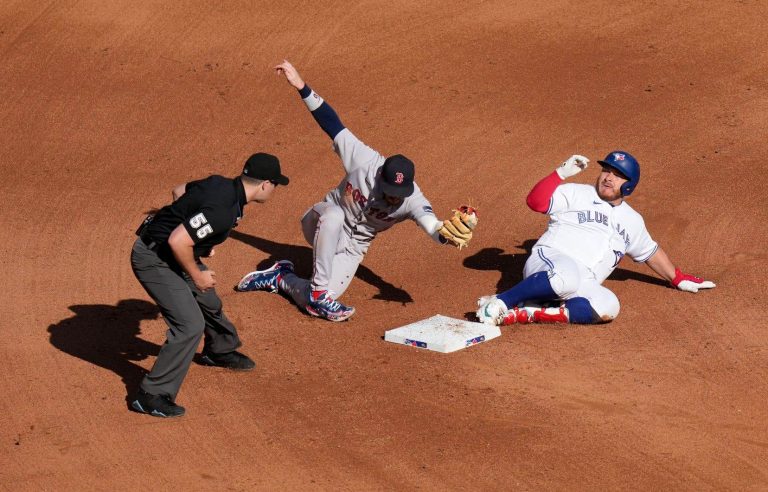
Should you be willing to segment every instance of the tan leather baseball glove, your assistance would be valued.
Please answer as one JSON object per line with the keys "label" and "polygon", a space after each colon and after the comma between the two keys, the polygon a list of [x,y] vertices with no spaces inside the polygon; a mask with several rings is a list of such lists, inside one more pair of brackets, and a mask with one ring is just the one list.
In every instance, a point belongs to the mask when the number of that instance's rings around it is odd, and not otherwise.
{"label": "tan leather baseball glove", "polygon": [[473,231],[478,222],[477,210],[470,206],[463,205],[457,209],[452,210],[453,215],[448,219],[444,220],[442,226],[438,231],[439,233],[446,242],[460,249],[462,249],[468,245],[473,236]]}

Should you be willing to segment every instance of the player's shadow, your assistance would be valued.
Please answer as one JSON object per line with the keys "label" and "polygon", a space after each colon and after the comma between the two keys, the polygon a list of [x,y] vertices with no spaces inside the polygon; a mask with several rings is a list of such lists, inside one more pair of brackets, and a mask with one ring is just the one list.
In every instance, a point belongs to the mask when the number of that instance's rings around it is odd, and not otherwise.
{"label": "player's shadow", "polygon": [[616,268],[607,279],[609,280],[624,281],[629,280],[633,280],[637,281],[665,287],[670,287],[669,283],[658,277],[637,272],[621,268]]}
{"label": "player's shadow", "polygon": [[[536,240],[530,239],[516,246],[521,251],[517,253],[505,253],[501,248],[484,248],[474,255],[466,258],[463,263],[465,267],[477,270],[498,270],[501,275],[496,287],[496,293],[502,292],[512,287],[521,280],[525,263],[531,253]],[[661,278],[617,267],[607,279],[620,281],[633,280],[668,287],[668,283]]]}
{"label": "player's shadow", "polygon": [[116,306],[102,304],[82,305],[73,305],[69,307],[74,315],[48,327],[51,344],[63,352],[111,371],[120,376],[126,388],[126,400],[136,391],[141,380],[146,372],[144,368],[132,362],[158,355],[160,347],[139,337],[141,321],[157,319],[160,311],[154,304],[144,300],[129,299],[119,301]]}
{"label": "player's shadow", "polygon": [[499,271],[501,275],[496,285],[496,292],[501,292],[512,287],[522,279],[523,268],[527,259],[531,252],[532,248],[536,241],[529,239],[516,246],[520,251],[513,253],[506,253],[500,248],[484,248],[475,254],[464,259],[463,264],[466,268],[477,270],[495,270]]}
{"label": "player's shadow", "polygon": [[[265,269],[270,267],[276,260],[289,259],[293,262],[297,275],[304,278],[309,278],[313,269],[313,256],[311,247],[279,243],[248,234],[233,230],[230,237],[262,251],[270,256],[258,264],[255,269]],[[360,264],[354,276],[380,290],[372,298],[387,301],[398,302],[404,305],[413,302],[411,295],[405,290],[386,281],[367,267]]]}

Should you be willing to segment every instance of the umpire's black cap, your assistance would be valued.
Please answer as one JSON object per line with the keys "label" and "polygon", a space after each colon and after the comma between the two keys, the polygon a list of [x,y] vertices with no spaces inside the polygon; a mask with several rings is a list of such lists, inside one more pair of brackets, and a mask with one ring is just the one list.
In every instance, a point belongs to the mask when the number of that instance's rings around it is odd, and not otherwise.
{"label": "umpire's black cap", "polygon": [[403,155],[398,154],[389,157],[386,159],[382,168],[382,174],[381,186],[384,193],[391,196],[404,198],[410,196],[414,190],[414,182],[415,170],[413,162]]}
{"label": "umpire's black cap", "polygon": [[256,153],[249,157],[245,163],[242,174],[249,177],[265,181],[270,181],[276,184],[283,185],[288,185],[289,181],[288,177],[281,174],[279,159],[275,156],[265,153]]}

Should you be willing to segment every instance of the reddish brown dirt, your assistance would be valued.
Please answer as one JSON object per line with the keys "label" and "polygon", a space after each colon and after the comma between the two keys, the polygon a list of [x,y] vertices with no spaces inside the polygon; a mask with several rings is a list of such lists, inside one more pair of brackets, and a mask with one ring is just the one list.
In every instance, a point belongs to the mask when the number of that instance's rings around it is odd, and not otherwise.
{"label": "reddish brown dirt", "polygon": [[[768,96],[768,7],[764,1],[696,2],[526,1],[410,2],[267,2],[132,2],[6,0],[0,7],[0,208],[4,289],[0,343],[0,488],[10,490],[199,489],[615,489],[768,489],[768,338],[763,308],[768,210],[765,206]],[[532,185],[572,152],[599,158],[614,147],[632,151],[643,163],[643,180],[630,200],[677,265],[718,282],[717,290],[694,295],[667,288],[645,266],[626,263],[607,284],[623,301],[620,319],[604,327],[507,327],[500,339],[446,356],[382,342],[384,330],[439,313],[462,318],[477,297],[518,281],[528,245],[542,232],[546,219],[525,209],[524,197]],[[238,232],[208,264],[217,272],[222,298],[259,368],[246,376],[193,365],[179,398],[189,414],[168,422],[129,412],[125,401],[164,342],[164,324],[129,269],[129,250],[143,211],[167,203],[173,185],[213,173],[233,175],[254,150],[277,153],[293,181],[266,205],[251,205]],[[295,93],[269,69],[284,57],[291,60],[355,133],[385,154],[403,152],[417,162],[417,179],[440,214],[469,199],[481,206],[481,228],[471,248],[461,252],[432,245],[413,224],[403,224],[378,238],[346,298],[360,313],[348,323],[334,324],[306,317],[280,296],[231,292],[240,275],[277,257],[292,256],[304,272],[311,258],[297,225],[302,212],[341,179],[340,164]],[[590,183],[597,173],[591,168],[577,180]]]}

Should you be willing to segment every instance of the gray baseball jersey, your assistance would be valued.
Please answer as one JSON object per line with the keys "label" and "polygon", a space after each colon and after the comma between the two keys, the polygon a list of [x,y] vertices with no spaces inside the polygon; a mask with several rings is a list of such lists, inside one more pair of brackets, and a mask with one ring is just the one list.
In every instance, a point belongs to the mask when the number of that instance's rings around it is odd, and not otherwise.
{"label": "gray baseball jersey", "polygon": [[387,203],[381,191],[376,188],[377,179],[385,160],[383,156],[359,140],[350,130],[345,128],[334,137],[334,150],[341,158],[346,174],[337,187],[326,194],[325,201],[340,206],[345,214],[344,231],[350,235],[358,252],[365,253],[372,239],[380,232],[388,229],[397,223],[407,219],[415,220],[432,237],[441,224],[434,215],[431,205],[415,182],[413,194],[404,199],[401,205],[392,206]]}

